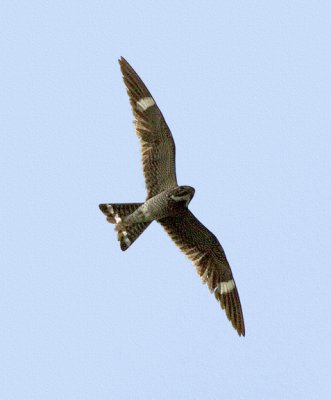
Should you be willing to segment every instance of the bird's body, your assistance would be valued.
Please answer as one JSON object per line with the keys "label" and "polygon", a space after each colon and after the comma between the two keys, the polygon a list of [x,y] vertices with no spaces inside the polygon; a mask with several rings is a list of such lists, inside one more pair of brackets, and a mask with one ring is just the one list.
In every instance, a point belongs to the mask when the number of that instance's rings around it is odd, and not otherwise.
{"label": "bird's body", "polygon": [[162,191],[162,192],[148,199],[135,211],[123,220],[124,224],[129,224],[143,222],[150,222],[154,220],[160,220],[166,217],[179,215],[188,204],[194,195],[194,189],[187,186],[176,186],[176,187]]}
{"label": "bird's body", "polygon": [[245,335],[244,321],[238,293],[231,270],[223,249],[216,237],[188,210],[188,206],[194,195],[195,189],[189,186],[178,186],[175,167],[175,146],[172,135],[157,104],[140,78],[123,57],[119,61],[135,118],[136,131],[141,142],[142,150],[142,159],[147,191],[147,200],[143,203],[130,203],[118,204],[114,203],[100,204],[101,211],[106,215],[108,222],[115,224],[116,229],[122,250],[127,250],[145,229],[155,220],[160,223],[179,248],[193,261],[198,273],[225,310],[229,319],[239,335]]}

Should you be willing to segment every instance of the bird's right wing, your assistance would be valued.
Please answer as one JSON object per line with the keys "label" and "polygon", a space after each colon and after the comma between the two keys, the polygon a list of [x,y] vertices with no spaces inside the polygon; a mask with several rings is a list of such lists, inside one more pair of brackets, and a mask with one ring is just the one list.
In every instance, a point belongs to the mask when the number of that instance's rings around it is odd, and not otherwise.
{"label": "bird's right wing", "polygon": [[222,247],[216,237],[187,209],[181,215],[174,217],[167,217],[160,220],[159,221],[169,235],[179,248],[191,259],[204,283],[207,283],[209,288],[225,311],[228,318],[239,335],[245,335],[245,329],[243,315],[239,296],[229,263]]}
{"label": "bird's right wing", "polygon": [[121,57],[119,62],[129,97],[135,119],[135,123],[136,131],[141,143],[142,162],[148,196],[150,198],[166,189],[172,188],[177,185],[175,165],[175,144],[170,130],[161,112],[151,94],[139,76],[125,59]]}

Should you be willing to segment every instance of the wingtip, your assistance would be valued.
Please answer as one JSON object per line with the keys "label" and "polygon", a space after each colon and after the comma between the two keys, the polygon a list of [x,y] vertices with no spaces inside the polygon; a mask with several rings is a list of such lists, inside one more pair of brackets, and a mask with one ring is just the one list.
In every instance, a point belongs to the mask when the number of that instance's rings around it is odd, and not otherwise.
{"label": "wingtip", "polygon": [[118,61],[121,71],[123,70],[124,62],[124,58],[121,56],[118,60]]}
{"label": "wingtip", "polygon": [[215,297],[219,302],[222,308],[225,312],[228,319],[231,323],[233,327],[237,332],[239,336],[245,336],[245,327],[243,315],[240,301],[238,292],[236,286],[230,292],[220,294],[219,290],[215,290]]}
{"label": "wingtip", "polygon": [[129,65],[128,61],[122,56],[120,56],[120,59],[119,57],[118,61],[121,67],[125,65],[125,64],[128,65]]}
{"label": "wingtip", "polygon": [[239,337],[245,337],[245,326],[241,326],[243,327],[234,327],[234,330],[235,328],[237,332]]}
{"label": "wingtip", "polygon": [[125,76],[131,73],[134,71],[132,67],[128,61],[122,56],[118,59],[118,61],[123,77],[125,83]]}

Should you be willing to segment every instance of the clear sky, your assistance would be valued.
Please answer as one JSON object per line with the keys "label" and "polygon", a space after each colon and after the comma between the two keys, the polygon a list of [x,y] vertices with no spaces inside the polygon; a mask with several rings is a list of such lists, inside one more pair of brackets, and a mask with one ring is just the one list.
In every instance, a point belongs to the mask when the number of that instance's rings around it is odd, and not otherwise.
{"label": "clear sky", "polygon": [[[208,399],[328,399],[331,393],[330,323],[331,257],[330,197],[331,91],[331,6],[329,1],[86,1],[10,1],[0,2],[0,158],[1,167],[0,398],[5,400]],[[133,118],[117,61],[123,55],[143,78],[160,107],[174,135],[177,153],[177,175],[179,183],[194,186],[197,192],[189,207],[219,239],[225,250],[238,285],[246,323],[246,338],[239,338],[208,289],[201,282],[190,261],[176,247],[157,223],[153,223],[127,252],[121,252],[113,230],[97,207],[100,202],[142,202],[146,195],[140,160],[139,143],[132,124]]]}

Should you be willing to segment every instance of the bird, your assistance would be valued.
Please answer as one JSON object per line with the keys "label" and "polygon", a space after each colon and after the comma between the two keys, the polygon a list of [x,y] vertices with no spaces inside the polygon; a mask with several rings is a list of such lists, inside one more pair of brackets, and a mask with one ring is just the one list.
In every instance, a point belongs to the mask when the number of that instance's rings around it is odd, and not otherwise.
{"label": "bird", "polygon": [[199,276],[213,294],[239,336],[245,336],[245,326],[241,304],[236,284],[228,261],[224,251],[216,236],[205,227],[187,207],[194,196],[195,190],[192,186],[177,184],[175,160],[175,143],[171,132],[154,98],[142,80],[125,58],[118,59],[134,117],[135,129],[141,145],[142,164],[147,193],[146,202],[130,203],[101,203],[99,207],[109,223],[114,224],[121,250],[126,251],[152,222],[156,221],[162,226],[173,241],[179,248],[193,263]]}

